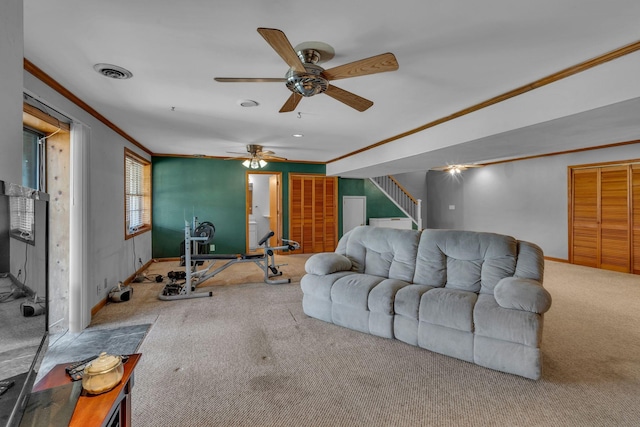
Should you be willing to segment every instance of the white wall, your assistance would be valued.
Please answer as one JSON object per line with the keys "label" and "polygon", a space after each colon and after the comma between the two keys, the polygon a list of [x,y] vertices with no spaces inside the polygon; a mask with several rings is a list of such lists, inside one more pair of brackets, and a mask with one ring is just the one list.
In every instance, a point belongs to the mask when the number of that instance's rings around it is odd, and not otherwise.
{"label": "white wall", "polygon": [[[567,166],[640,158],[640,143],[625,146],[512,162],[464,171],[459,181],[452,181],[447,173],[429,172],[428,179],[429,228],[451,228],[502,233],[535,243],[541,246],[546,256],[568,260],[568,185]],[[449,204],[456,204],[456,210],[447,215]]]}
{"label": "white wall", "polygon": [[426,203],[427,197],[427,171],[421,171],[419,172],[412,172],[393,175],[396,180],[416,199],[421,199],[421,209],[422,227],[426,229],[428,212]]}
{"label": "white wall", "polygon": [[252,200],[253,198],[253,218],[256,222],[257,228],[257,239],[261,238],[270,231],[270,218],[269,179],[271,175],[263,174],[250,174],[249,178],[253,185]]}
{"label": "white wall", "polygon": [[22,98],[23,76],[23,0],[1,0],[0,5],[0,140],[0,179],[8,183],[14,183],[21,184],[22,138]]}
{"label": "white wall", "polygon": [[39,97],[42,101],[89,127],[88,168],[89,179],[88,222],[88,281],[85,285],[90,308],[97,305],[118,282],[132,275],[139,266],[137,259],[141,258],[144,264],[151,258],[151,231],[125,241],[124,236],[124,147],[131,149],[143,157],[149,159],[148,155],[89,114],[68,100],[28,72],[24,72],[24,87],[31,93]]}

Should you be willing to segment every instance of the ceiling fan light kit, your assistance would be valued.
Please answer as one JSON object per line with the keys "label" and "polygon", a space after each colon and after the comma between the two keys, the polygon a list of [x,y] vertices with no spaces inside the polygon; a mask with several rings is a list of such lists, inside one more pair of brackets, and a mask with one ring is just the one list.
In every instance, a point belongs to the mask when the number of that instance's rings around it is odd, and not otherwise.
{"label": "ceiling fan light kit", "polygon": [[229,157],[224,160],[245,159],[242,163],[243,166],[250,169],[256,169],[263,168],[269,163],[265,160],[277,160],[286,161],[287,159],[283,157],[275,156],[275,152],[268,150],[263,150],[262,145],[250,144],[246,145],[247,154],[239,153],[244,155],[237,157]]}
{"label": "ceiling fan light kit", "polygon": [[295,110],[302,97],[311,97],[318,94],[325,93],[335,99],[361,112],[365,111],[372,106],[373,102],[328,83],[333,80],[355,77],[398,70],[398,63],[392,52],[378,55],[326,70],[317,64],[333,58],[335,54],[334,49],[325,43],[319,42],[305,42],[298,45],[294,49],[284,33],[280,30],[268,28],[258,28],[257,30],[270,45],[291,68],[286,72],[285,79],[271,78],[237,78],[217,77],[213,79],[219,82],[283,82],[292,93],[279,112],[290,112]]}

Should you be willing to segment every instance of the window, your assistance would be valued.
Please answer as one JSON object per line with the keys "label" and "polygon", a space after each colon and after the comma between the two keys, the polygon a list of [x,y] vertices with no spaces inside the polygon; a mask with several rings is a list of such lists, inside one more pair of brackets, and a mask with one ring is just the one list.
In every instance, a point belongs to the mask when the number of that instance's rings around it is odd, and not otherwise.
{"label": "window", "polygon": [[45,191],[44,186],[44,174],[42,169],[44,166],[44,146],[41,142],[45,136],[41,133],[25,127],[23,130],[23,149],[22,180],[22,185],[34,189]]}
{"label": "window", "polygon": [[34,245],[34,201],[32,198],[24,197],[10,197],[10,220],[11,236]]}
{"label": "window", "polygon": [[132,237],[151,228],[151,167],[150,162],[144,159],[133,152],[125,148],[125,238]]}

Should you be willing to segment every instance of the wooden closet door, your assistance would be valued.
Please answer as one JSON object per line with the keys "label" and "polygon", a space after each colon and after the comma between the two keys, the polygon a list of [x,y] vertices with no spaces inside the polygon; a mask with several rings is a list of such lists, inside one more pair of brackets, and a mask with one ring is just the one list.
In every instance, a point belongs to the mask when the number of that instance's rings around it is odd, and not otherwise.
{"label": "wooden closet door", "polygon": [[598,267],[598,255],[599,251],[598,238],[598,169],[584,169],[574,170],[572,176],[572,187],[573,193],[572,202],[572,262],[576,264],[593,267]]}
{"label": "wooden closet door", "polygon": [[635,274],[640,274],[640,164],[635,164],[631,166],[631,177],[630,181],[631,185],[631,192],[632,210],[631,208],[632,238],[633,244],[631,248],[632,252],[632,272]]}
{"label": "wooden closet door", "polygon": [[336,221],[337,215],[337,179],[333,177],[306,175],[290,175],[290,233],[291,239],[301,243],[301,253],[314,253],[330,251],[334,251],[337,244],[337,225]]}
{"label": "wooden closet door", "polygon": [[626,272],[630,272],[630,254],[629,199],[629,166],[620,166],[616,167],[608,167],[600,169],[600,267],[604,269]]}

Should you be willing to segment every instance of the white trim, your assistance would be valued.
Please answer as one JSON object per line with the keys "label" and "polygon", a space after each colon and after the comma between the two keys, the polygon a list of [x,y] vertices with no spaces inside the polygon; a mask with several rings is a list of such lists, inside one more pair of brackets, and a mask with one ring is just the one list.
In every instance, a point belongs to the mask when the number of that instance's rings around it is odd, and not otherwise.
{"label": "white trim", "polygon": [[88,259],[89,247],[88,237],[88,203],[89,175],[88,170],[90,129],[83,124],[74,122],[71,127],[71,147],[70,154],[71,158],[70,183],[71,198],[69,235],[70,241],[69,272],[69,332],[80,332],[89,325],[91,318],[91,312],[88,299]]}

